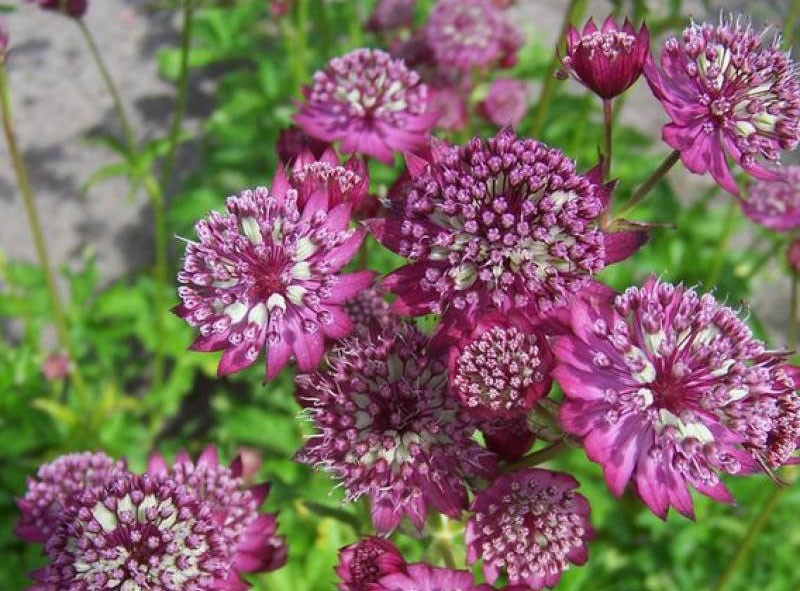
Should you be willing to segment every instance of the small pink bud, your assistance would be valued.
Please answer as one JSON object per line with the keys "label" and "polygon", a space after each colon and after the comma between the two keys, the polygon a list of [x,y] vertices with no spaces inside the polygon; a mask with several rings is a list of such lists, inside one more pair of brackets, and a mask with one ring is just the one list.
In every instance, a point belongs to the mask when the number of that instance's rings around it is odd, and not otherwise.
{"label": "small pink bud", "polygon": [[52,353],[43,361],[41,370],[47,380],[52,381],[62,380],[67,377],[70,371],[70,359],[65,353],[55,352],[57,353]]}

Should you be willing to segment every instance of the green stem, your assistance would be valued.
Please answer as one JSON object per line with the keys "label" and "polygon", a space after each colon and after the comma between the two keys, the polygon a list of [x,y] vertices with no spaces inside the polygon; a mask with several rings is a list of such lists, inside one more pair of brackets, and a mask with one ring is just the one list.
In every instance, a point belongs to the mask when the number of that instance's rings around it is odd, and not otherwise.
{"label": "green stem", "polygon": [[604,99],[603,102],[604,126],[604,143],[603,154],[604,158],[603,175],[604,180],[608,179],[610,171],[612,156],[612,138],[613,112],[612,108],[613,102],[611,99]]}
{"label": "green stem", "polygon": [[524,467],[536,466],[552,459],[560,455],[570,448],[565,438],[535,452],[529,454],[514,462],[508,464],[502,468],[502,472],[508,473]]}
{"label": "green stem", "polygon": [[532,137],[538,138],[543,128],[552,100],[556,82],[555,74],[560,62],[558,48],[563,42],[572,21],[578,20],[586,9],[589,0],[570,0],[556,44],[555,50],[544,79],[543,84],[537,103],[537,107],[530,133]]}
{"label": "green stem", "polygon": [[798,18],[800,17],[800,0],[792,0],[790,6],[783,31],[783,35],[784,45],[786,49],[790,49],[794,40],[795,30]]}
{"label": "green stem", "polygon": [[87,411],[92,407],[88,390],[79,366],[78,360],[70,339],[67,321],[61,301],[33,193],[26,164],[19,148],[14,130],[12,109],[6,68],[4,63],[0,62],[0,110],[2,110],[2,125],[9,152],[23,201],[39,264],[42,270],[59,343],[64,352],[69,356],[71,367],[70,377],[81,409]]}
{"label": "green stem", "polygon": [[619,217],[624,217],[632,211],[650,192],[655,186],[669,171],[680,159],[680,152],[674,149],[662,162],[659,166],[642,184],[634,193],[629,200],[625,208],[619,215]]}
{"label": "green stem", "polygon": [[725,215],[722,231],[718,240],[716,252],[708,273],[705,283],[706,289],[709,289],[716,283],[722,268],[729,243],[736,225],[738,206],[736,200],[729,200]]}
{"label": "green stem", "polygon": [[289,56],[289,60],[294,79],[294,90],[296,94],[300,94],[303,86],[308,82],[307,61],[307,33],[309,5],[307,0],[297,0],[297,14],[294,23],[288,17],[281,20],[282,35],[285,46],[285,53]]}

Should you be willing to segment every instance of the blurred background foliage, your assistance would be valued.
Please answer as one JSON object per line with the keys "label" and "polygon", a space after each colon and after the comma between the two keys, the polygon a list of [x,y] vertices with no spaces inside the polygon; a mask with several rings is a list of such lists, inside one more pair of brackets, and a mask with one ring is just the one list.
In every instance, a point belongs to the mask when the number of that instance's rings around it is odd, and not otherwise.
{"label": "blurred background foliage", "polygon": [[[20,590],[27,586],[26,573],[42,564],[37,547],[17,541],[12,531],[17,514],[14,500],[38,465],[70,450],[101,449],[114,456],[127,457],[134,468],[142,469],[151,448],[170,454],[183,447],[197,454],[208,442],[218,445],[228,460],[243,446],[263,454],[262,476],[274,483],[267,508],[280,511],[280,532],[287,537],[291,559],[282,570],[252,579],[256,590],[316,591],[333,588],[337,549],[370,530],[363,505],[340,505],[341,493],[329,479],[291,461],[309,427],[299,417],[288,372],[265,387],[261,365],[228,379],[216,380],[216,356],[185,352],[193,331],[163,309],[154,308],[154,291],[160,289],[149,268],[107,286],[97,274],[90,248],[80,270],[62,270],[69,298],[67,314],[77,359],[90,386],[90,401],[81,400],[63,380],[46,380],[41,368],[52,347],[50,311],[40,268],[0,258],[0,315],[4,345],[0,349],[0,570],[3,589]],[[372,2],[303,0],[287,15],[273,19],[264,0],[197,2],[188,65],[192,74],[214,70],[217,102],[198,135],[180,135],[198,153],[195,171],[168,195],[167,224],[171,236],[193,237],[194,220],[224,206],[224,197],[244,187],[268,184],[278,163],[274,148],[280,130],[289,126],[300,85],[330,58],[359,45],[379,46],[381,40],[362,28]],[[592,504],[597,538],[591,545],[588,565],[568,571],[559,588],[571,590],[659,591],[712,589],[739,546],[749,524],[776,486],[764,475],[729,482],[739,504],[725,507],[697,496],[697,522],[673,515],[664,523],[627,495],[617,502],[605,486],[599,469],[574,450],[553,465],[576,474]],[[665,279],[714,289],[720,297],[735,305],[749,299],[767,261],[781,257],[784,239],[750,227],[746,241],[730,242],[745,223],[730,197],[711,189],[704,194],[680,195],[664,180],[632,216],[659,224],[650,243],[629,261],[603,272],[602,279],[620,290],[655,272]],[[736,590],[786,591],[800,589],[796,555],[800,545],[800,528],[793,527],[800,511],[800,487],[787,492],[727,589]],[[586,170],[595,163],[603,132],[599,101],[572,83],[556,83],[539,139],[561,148]],[[622,208],[627,197],[659,164],[667,149],[635,128],[620,125],[615,128],[613,175],[621,180],[615,198]],[[647,20],[653,31],[673,34],[686,24],[686,9],[681,1],[614,0],[614,13]],[[502,74],[529,81],[536,89],[552,75],[553,50],[530,35],[514,69]],[[136,180],[135,166],[148,166],[164,154],[158,139],[140,152],[150,159],[98,172],[89,182],[99,182],[115,173]],[[181,73],[181,48],[168,46],[158,56],[161,76],[177,83]],[[385,274],[400,262],[373,243],[369,247],[369,267]],[[399,159],[394,167],[373,166],[372,189],[379,194],[403,166]],[[166,377],[158,388],[152,381],[152,358],[157,347],[166,357]],[[449,138],[455,140],[495,132],[488,123],[472,117],[469,130]],[[422,558],[426,544],[403,537],[398,541],[410,560]],[[170,241],[170,278],[180,262],[181,241]],[[523,135],[531,130],[539,108],[534,103],[518,129]],[[151,10],[177,10],[181,2],[152,2]],[[758,335],[767,338],[755,309],[749,319]],[[419,2],[417,18],[423,21],[431,0]],[[177,302],[173,287],[161,295],[171,305]],[[587,3],[576,2],[579,14]]]}

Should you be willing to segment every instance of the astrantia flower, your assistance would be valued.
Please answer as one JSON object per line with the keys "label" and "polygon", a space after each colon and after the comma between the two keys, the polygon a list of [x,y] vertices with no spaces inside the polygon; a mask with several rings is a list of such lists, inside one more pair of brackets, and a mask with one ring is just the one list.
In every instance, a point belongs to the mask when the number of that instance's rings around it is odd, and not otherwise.
{"label": "astrantia flower", "polygon": [[266,483],[246,488],[242,478],[242,464],[239,457],[229,467],[221,466],[215,448],[209,446],[194,463],[186,453],[179,454],[173,466],[169,467],[160,454],[152,454],[148,464],[148,474],[153,477],[166,477],[185,487],[189,493],[207,504],[222,518],[220,523],[225,545],[232,560],[232,570],[229,576],[229,583],[244,589],[248,587],[236,573],[268,572],[281,567],[285,562],[287,553],[284,540],[276,534],[277,524],[276,514],[258,512],[268,493],[270,487]]}
{"label": "astrantia flower", "polygon": [[335,570],[341,581],[338,586],[340,591],[370,591],[371,584],[376,582],[384,576],[405,571],[406,563],[399,551],[392,543],[385,539],[374,537],[368,537],[352,545],[342,548],[339,552],[339,562]]}
{"label": "astrantia flower", "polygon": [[435,567],[424,563],[410,564],[404,572],[400,572],[385,576],[373,587],[373,591],[492,591],[489,585],[480,585],[475,582],[471,573],[461,570]]}
{"label": "astrantia flower", "polygon": [[378,0],[367,22],[367,29],[379,32],[410,27],[413,23],[414,8],[416,4],[416,0]]}
{"label": "astrantia flower", "polygon": [[328,142],[323,142],[312,137],[296,126],[291,126],[280,131],[276,145],[276,152],[281,162],[288,164],[292,164],[297,157],[302,153],[307,152],[311,152],[315,158],[320,158],[329,147]]}
{"label": "astrantia flower", "polygon": [[609,488],[620,496],[630,480],[639,495],[655,514],[664,517],[670,505],[686,516],[693,515],[689,486],[719,501],[731,501],[730,494],[720,479],[720,474],[741,474],[780,466],[790,460],[800,437],[800,403],[793,378],[797,370],[785,364],[785,355],[766,351],[731,309],[716,302],[712,296],[650,278],[642,288],[630,288],[611,304],[578,302],[572,309],[573,334],[557,339],[554,351],[558,365],[553,374],[566,395],[559,415],[565,430],[582,438],[588,457],[602,465]]}
{"label": "astrantia flower", "polygon": [[743,18],[728,18],[715,27],[709,23],[693,24],[685,30],[681,41],[673,37],[667,41],[661,56],[661,70],[650,59],[644,71],[653,93],[662,103],[672,121],[663,128],[663,141],[680,152],[682,161],[689,170],[701,174],[708,171],[721,186],[733,194],[739,193],[726,159],[727,155],[754,177],[768,180],[777,178],[777,174],[762,162],[779,162],[779,150],[794,150],[800,139],[800,89],[796,66],[788,53],[781,50],[779,36],[766,41],[767,31],[755,32]]}
{"label": "astrantia flower", "polygon": [[378,289],[372,287],[363,290],[357,295],[344,303],[344,309],[351,320],[355,332],[367,332],[374,331],[381,332],[392,325],[397,319],[391,312],[388,304]]}
{"label": "astrantia flower", "polygon": [[494,5],[491,0],[439,0],[432,9],[425,27],[427,41],[432,50],[438,65],[444,68],[454,68],[465,71],[499,62],[501,66],[509,66],[516,62],[516,52],[523,43],[520,33],[507,21],[502,9]]}
{"label": "astrantia flower", "polygon": [[467,504],[466,477],[491,475],[494,467],[493,456],[473,441],[474,424],[461,412],[456,401],[447,393],[446,364],[429,350],[427,337],[409,322],[399,322],[380,334],[358,334],[333,347],[328,355],[326,368],[309,375],[299,375],[296,380],[317,431],[298,454],[298,461],[323,468],[342,481],[349,501],[367,494],[371,502],[373,523],[380,533],[390,532],[406,514],[417,528],[422,528],[429,505],[456,519]]}
{"label": "astrantia flower", "polygon": [[551,383],[552,356],[545,338],[529,320],[521,314],[506,315],[491,314],[480,317],[473,329],[465,334],[449,348],[449,374],[450,389],[462,405],[475,415],[485,419],[496,418],[511,418],[524,415],[538,400],[549,392]]}
{"label": "astrantia flower", "polygon": [[466,97],[454,87],[450,86],[445,86],[441,87],[430,87],[431,96],[430,105],[431,110],[439,115],[436,124],[436,128],[446,130],[461,130],[465,128],[469,118],[466,101]]}
{"label": "astrantia flower", "polygon": [[429,162],[410,155],[407,159],[413,182],[401,199],[391,203],[386,219],[368,220],[370,231],[388,248],[412,261],[386,277],[383,285],[398,296],[392,309],[402,315],[444,314],[444,326],[464,317],[472,325],[478,312],[494,307],[502,312],[532,304],[544,311],[567,302],[568,296],[588,286],[592,275],[608,264],[627,257],[642,243],[644,234],[625,232],[606,234],[599,227],[598,218],[607,206],[612,185],[600,185],[600,167],[585,175],[576,174],[574,163],[561,152],[531,139],[517,139],[509,128],[487,141],[476,138],[459,148],[434,143]]}
{"label": "astrantia flower", "polygon": [[504,461],[513,462],[524,456],[534,443],[536,437],[529,427],[525,416],[519,416],[511,419],[497,418],[480,421],[478,425],[486,443],[486,447]]}
{"label": "astrantia flower", "polygon": [[313,191],[306,193],[302,183],[294,187],[279,173],[272,191],[262,187],[228,198],[226,214],[213,213],[195,226],[200,242],[188,242],[183,268],[179,274],[181,305],[174,310],[191,325],[199,327],[200,335],[190,348],[200,351],[225,350],[217,370],[221,376],[236,372],[254,363],[263,347],[267,349],[267,379],[274,378],[293,354],[301,371],[313,370],[322,358],[325,337],[338,340],[350,332],[352,325],[340,305],[371,283],[372,273],[362,272],[343,275],[338,272],[356,253],[363,238],[363,230],[348,229],[351,207],[338,183],[312,183]]}
{"label": "astrantia flower", "polygon": [[67,508],[71,505],[73,496],[87,488],[105,485],[110,478],[116,478],[126,473],[125,462],[114,460],[103,453],[84,452],[65,455],[48,464],[43,465],[39,468],[36,478],[28,480],[25,496],[17,501],[22,516],[16,526],[16,532],[22,539],[32,542],[46,542],[56,528],[59,519]]}
{"label": "astrantia flower", "polygon": [[491,584],[499,578],[501,571],[506,571],[510,583],[527,585],[534,590],[554,586],[571,564],[582,565],[587,561],[586,543],[595,536],[589,521],[590,507],[585,497],[575,492],[579,482],[567,474],[536,468],[526,468],[497,478],[488,489],[477,493],[471,508],[473,514],[467,523],[466,538],[469,565],[482,559],[484,576]]}
{"label": "astrantia flower", "polygon": [[599,31],[591,17],[580,34],[572,24],[568,30],[566,54],[562,59],[563,75],[570,75],[603,99],[612,99],[625,91],[637,81],[643,70],[649,54],[649,32],[644,24],[637,33],[627,18],[621,28],[613,17],[609,16]]}
{"label": "astrantia flower", "polygon": [[88,0],[28,0],[29,3],[36,4],[46,10],[59,11],[72,18],[80,18],[84,16],[88,7]]}
{"label": "astrantia flower", "polygon": [[[294,160],[291,168],[285,177],[283,169],[279,169],[273,184],[273,191],[288,191],[291,187],[297,190],[298,202],[301,207],[314,198],[316,193],[327,194],[329,209],[344,203],[349,204],[354,208],[366,197],[369,186],[368,172],[365,162],[359,158],[352,158],[341,166],[333,149],[327,149],[318,158],[309,150],[301,152]],[[284,181],[288,182],[289,186],[284,185]]]}
{"label": "astrantia flower", "polygon": [[341,57],[332,59],[325,69],[315,73],[312,85],[304,89],[305,102],[300,105],[294,121],[309,135],[327,142],[340,141],[343,152],[368,155],[387,163],[393,163],[395,153],[414,149],[424,144],[438,116],[430,111],[427,87],[420,82],[419,75],[408,69],[403,62],[380,50],[358,49]]}
{"label": "astrantia flower", "polygon": [[183,487],[168,479],[126,475],[102,487],[86,490],[64,513],[57,529],[48,542],[46,549],[51,563],[36,574],[40,589],[47,591],[96,591],[101,589],[179,591],[235,591],[237,587],[225,584],[230,565],[230,558],[216,513],[210,504],[198,500]]}
{"label": "astrantia flower", "polygon": [[71,362],[69,357],[66,353],[60,352],[53,352],[46,357],[42,363],[41,368],[42,373],[48,381],[55,381],[64,379],[70,374]]}
{"label": "astrantia flower", "polygon": [[800,165],[793,165],[783,168],[780,180],[763,181],[757,180],[750,184],[748,195],[741,202],[742,208],[747,217],[759,224],[776,231],[788,231],[800,227]]}
{"label": "astrantia flower", "polygon": [[480,105],[480,111],[490,122],[500,127],[508,125],[516,126],[522,121],[528,109],[529,104],[527,87],[524,82],[512,79],[502,78],[493,81],[486,96]]}

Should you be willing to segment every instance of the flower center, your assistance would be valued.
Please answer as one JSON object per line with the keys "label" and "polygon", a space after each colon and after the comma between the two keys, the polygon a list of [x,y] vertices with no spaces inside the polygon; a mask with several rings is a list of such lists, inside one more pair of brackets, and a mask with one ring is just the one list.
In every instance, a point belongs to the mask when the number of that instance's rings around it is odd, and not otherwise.
{"label": "flower center", "polygon": [[630,34],[620,31],[615,31],[603,32],[597,31],[591,34],[583,36],[580,41],[581,49],[589,54],[589,59],[593,59],[597,51],[601,52],[606,59],[611,60],[617,59],[621,53],[627,54],[632,52],[636,42],[636,38]]}

